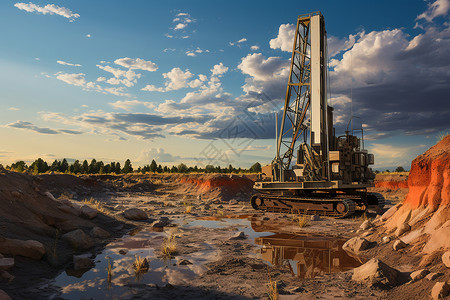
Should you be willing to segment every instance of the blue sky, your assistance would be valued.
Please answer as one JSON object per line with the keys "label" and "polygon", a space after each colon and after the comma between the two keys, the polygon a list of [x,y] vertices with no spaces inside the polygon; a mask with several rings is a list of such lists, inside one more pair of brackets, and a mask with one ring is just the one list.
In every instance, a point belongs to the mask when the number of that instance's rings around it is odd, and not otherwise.
{"label": "blue sky", "polygon": [[320,10],[324,15],[329,39],[331,103],[335,108],[335,123],[339,131],[345,127],[352,113],[363,118],[367,148],[375,154],[376,168],[383,169],[401,166],[408,168],[412,159],[435,143],[439,133],[450,131],[450,108],[448,104],[450,68],[449,0],[423,1],[262,1],[86,1],[54,0],[25,2],[5,1],[0,2],[0,112],[0,134],[4,140],[0,147],[0,162],[7,164],[19,160],[31,161],[39,157],[49,161],[56,159],[99,159],[105,161],[123,161],[129,157],[134,165],[144,165],[154,159],[169,166],[183,161],[189,165],[221,164],[247,167],[257,161],[263,164],[269,163],[275,154],[274,112],[278,110],[284,100],[292,39],[293,24],[298,15]]}

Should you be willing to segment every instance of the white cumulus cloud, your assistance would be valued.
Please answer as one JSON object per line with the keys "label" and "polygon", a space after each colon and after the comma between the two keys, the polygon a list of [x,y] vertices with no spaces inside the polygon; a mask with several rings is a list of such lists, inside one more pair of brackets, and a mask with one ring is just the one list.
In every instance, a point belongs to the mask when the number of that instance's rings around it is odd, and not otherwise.
{"label": "white cumulus cloud", "polygon": [[428,4],[428,9],[417,17],[417,20],[421,19],[425,19],[426,21],[430,22],[435,18],[439,16],[445,16],[447,15],[450,8],[450,1],[448,0],[436,0],[435,2]]}
{"label": "white cumulus cloud", "polygon": [[62,16],[71,20],[73,20],[80,17],[80,15],[76,13],[73,13],[70,9],[52,4],[48,4],[42,7],[31,2],[27,3],[21,3],[19,2],[14,4],[14,6],[21,10],[23,10],[29,12],[34,12],[43,14],[58,15]]}
{"label": "white cumulus cloud", "polygon": [[273,39],[270,40],[270,48],[275,49],[280,49],[283,51],[291,52],[292,50],[295,32],[296,29],[294,24],[281,24],[279,28],[279,32],[277,37]]}
{"label": "white cumulus cloud", "polygon": [[145,59],[138,58],[134,59],[126,57],[124,58],[117,59],[113,62],[116,64],[129,69],[137,69],[152,72],[156,71],[158,68],[157,64],[153,63],[154,62],[143,60]]}
{"label": "white cumulus cloud", "polygon": [[74,64],[59,60],[58,59],[57,63],[62,65],[71,66],[81,67],[83,65],[79,64]]}

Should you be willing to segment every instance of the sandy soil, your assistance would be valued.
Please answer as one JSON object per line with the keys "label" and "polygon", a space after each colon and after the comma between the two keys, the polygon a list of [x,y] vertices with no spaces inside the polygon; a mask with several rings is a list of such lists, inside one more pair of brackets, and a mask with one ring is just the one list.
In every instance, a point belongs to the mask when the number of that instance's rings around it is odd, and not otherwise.
{"label": "sandy soil", "polygon": [[[56,174],[26,177],[23,189],[32,182],[36,185],[27,192],[39,194],[42,199],[44,191],[50,191],[55,198],[80,203],[86,199],[92,199],[102,204],[98,217],[88,221],[72,218],[80,228],[102,227],[112,234],[111,238],[96,241],[96,246],[87,252],[95,256],[110,242],[119,242],[114,251],[121,249],[120,237],[134,229],[141,232],[136,235],[128,233],[127,238],[137,237],[152,230],[154,221],[166,216],[171,223],[152,236],[153,243],[147,243],[145,247],[152,247],[156,259],[163,237],[172,232],[177,240],[177,251],[170,263],[177,264],[184,259],[194,262],[195,275],[185,280],[175,277],[157,284],[138,281],[124,284],[121,291],[126,290],[126,297],[117,295],[107,296],[107,289],[103,296],[81,295],[88,299],[118,298],[141,299],[251,299],[268,297],[270,282],[276,282],[280,299],[410,299],[427,298],[434,282],[423,280],[408,285],[402,284],[387,291],[351,281],[352,271],[350,267],[338,272],[327,274],[323,260],[312,262],[317,265],[308,271],[311,262],[306,258],[307,271],[300,273],[288,263],[278,265],[269,263],[261,257],[262,247],[258,243],[264,232],[306,237],[301,242],[315,240],[330,246],[327,252],[341,242],[360,234],[359,226],[366,218],[375,219],[377,213],[372,211],[345,219],[320,218],[316,221],[309,220],[307,227],[301,229],[290,214],[261,213],[252,209],[249,203],[253,178],[235,176],[199,175],[184,176],[176,175],[159,175],[93,176],[77,177]],[[8,271],[16,278],[10,282],[0,280],[0,289],[5,291],[14,299],[66,299],[62,288],[55,285],[53,278],[71,266],[71,256],[82,251],[76,251],[63,241],[56,239],[58,251],[64,259],[52,264],[50,258],[37,261],[16,256],[16,265]],[[375,229],[366,238],[373,242],[371,248],[365,251],[361,257],[362,262],[374,256],[404,272],[405,279],[415,269],[420,258],[406,251],[394,252],[391,244],[381,245],[382,235]],[[12,222],[2,221],[2,235],[10,238],[35,239],[49,245],[56,241],[49,232],[35,232],[19,229],[24,227]],[[386,188],[375,188],[371,190],[381,192],[388,199],[386,209],[403,200],[407,190],[393,190]],[[150,218],[143,221],[131,221],[124,218],[122,213],[126,208],[141,208]],[[430,271],[442,273],[440,281],[449,280],[449,272],[437,262],[439,253],[426,264]],[[195,222],[221,220],[244,220],[235,224],[224,223],[220,228]],[[244,235],[234,239],[229,239],[242,231]],[[4,188],[1,200],[6,198]],[[3,172],[6,176],[19,176]],[[55,229],[55,224],[48,225]],[[48,205],[56,205],[54,201]]]}

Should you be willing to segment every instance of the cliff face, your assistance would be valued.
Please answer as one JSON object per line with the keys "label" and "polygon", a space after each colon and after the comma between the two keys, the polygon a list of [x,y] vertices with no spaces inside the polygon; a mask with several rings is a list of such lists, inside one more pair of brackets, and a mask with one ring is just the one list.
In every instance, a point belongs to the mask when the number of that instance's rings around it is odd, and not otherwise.
{"label": "cliff face", "polygon": [[403,227],[405,222],[412,230],[398,238],[408,244],[417,245],[423,254],[431,254],[437,251],[444,251],[450,248],[449,239],[450,241],[450,134],[424,153],[413,160],[408,180],[409,191],[404,202],[395,206],[390,209],[380,218],[388,234],[394,233],[397,229]]}
{"label": "cliff face", "polygon": [[442,205],[446,205],[450,204],[450,135],[447,135],[444,139],[421,155],[414,159],[411,165],[411,169],[408,180],[409,192],[404,202],[405,206],[407,203],[413,209],[420,207],[430,207],[431,210],[435,211]]}

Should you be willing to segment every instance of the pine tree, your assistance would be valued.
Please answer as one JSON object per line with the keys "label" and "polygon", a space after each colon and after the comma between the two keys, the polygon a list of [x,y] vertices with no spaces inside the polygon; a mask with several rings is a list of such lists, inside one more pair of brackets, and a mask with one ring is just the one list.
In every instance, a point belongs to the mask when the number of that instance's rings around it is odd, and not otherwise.
{"label": "pine tree", "polygon": [[151,164],[150,165],[150,171],[152,172],[156,172],[157,170],[157,164],[155,160],[152,160]]}
{"label": "pine tree", "polygon": [[123,173],[128,174],[126,173],[131,173],[133,170],[130,159],[127,159],[124,164],[123,171]]}

